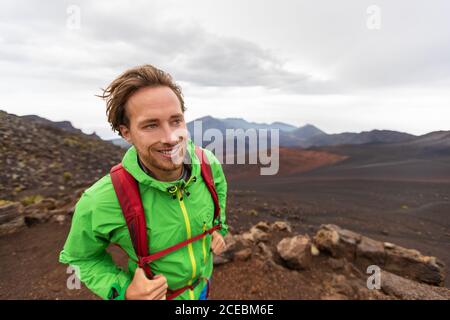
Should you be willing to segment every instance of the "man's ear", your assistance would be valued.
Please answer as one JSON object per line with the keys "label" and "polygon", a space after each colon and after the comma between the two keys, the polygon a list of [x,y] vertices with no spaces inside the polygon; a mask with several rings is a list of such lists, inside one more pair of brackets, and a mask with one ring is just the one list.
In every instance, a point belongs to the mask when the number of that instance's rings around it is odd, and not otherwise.
{"label": "man's ear", "polygon": [[133,144],[132,141],[130,131],[128,127],[124,125],[120,125],[119,128],[120,132],[122,136],[128,143]]}

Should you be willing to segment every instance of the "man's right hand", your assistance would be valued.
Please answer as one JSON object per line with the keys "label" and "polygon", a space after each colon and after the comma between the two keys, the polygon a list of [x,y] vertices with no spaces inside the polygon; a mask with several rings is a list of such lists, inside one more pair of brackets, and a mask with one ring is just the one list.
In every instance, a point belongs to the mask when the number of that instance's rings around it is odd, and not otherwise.
{"label": "man's right hand", "polygon": [[127,289],[125,295],[125,300],[165,300],[168,286],[166,278],[161,274],[155,275],[151,281],[147,278],[143,269],[138,267],[135,272],[134,277]]}

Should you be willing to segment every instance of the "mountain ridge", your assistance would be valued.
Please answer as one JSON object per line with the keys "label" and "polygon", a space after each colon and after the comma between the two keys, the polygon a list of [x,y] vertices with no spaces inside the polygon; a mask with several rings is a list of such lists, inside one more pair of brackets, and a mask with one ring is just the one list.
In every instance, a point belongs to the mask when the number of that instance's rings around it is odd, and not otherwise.
{"label": "mountain ridge", "polygon": [[[411,146],[422,146],[428,144],[433,146],[437,144],[443,147],[450,147],[450,130],[442,130],[434,131],[421,135],[416,135],[400,131],[381,129],[375,129],[368,131],[352,132],[348,131],[340,133],[329,134],[312,124],[308,123],[299,127],[279,121],[275,121],[269,124],[265,123],[251,122],[244,119],[235,117],[223,118],[216,118],[210,115],[201,117],[187,123],[188,130],[192,138],[194,135],[194,121],[202,121],[202,131],[209,129],[218,129],[225,137],[226,129],[232,129],[234,130],[241,129],[245,131],[249,129],[254,129],[258,130],[263,129],[278,129],[280,137],[280,146],[287,147],[298,147],[302,148],[321,147],[344,145],[381,144],[405,144]],[[95,132],[91,134],[85,134],[79,129],[73,126],[70,121],[53,121],[33,114],[20,117],[41,125],[48,126],[60,129],[70,133],[80,134],[97,139],[101,139]],[[122,137],[104,140],[127,149],[130,145]]]}

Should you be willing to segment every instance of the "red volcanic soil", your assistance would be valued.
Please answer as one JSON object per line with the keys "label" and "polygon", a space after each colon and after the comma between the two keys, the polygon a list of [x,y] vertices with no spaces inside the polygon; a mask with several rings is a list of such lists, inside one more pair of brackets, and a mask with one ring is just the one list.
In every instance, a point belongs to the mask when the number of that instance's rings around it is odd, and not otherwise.
{"label": "red volcanic soil", "polygon": [[[332,165],[348,158],[347,156],[325,151],[315,150],[307,150],[299,148],[293,148],[279,147],[279,168],[277,176],[282,176],[305,172],[322,167]],[[249,164],[224,164],[224,169],[228,180],[240,180],[254,178],[260,176],[260,168],[269,166],[271,165]],[[276,161],[272,158],[272,162]]]}

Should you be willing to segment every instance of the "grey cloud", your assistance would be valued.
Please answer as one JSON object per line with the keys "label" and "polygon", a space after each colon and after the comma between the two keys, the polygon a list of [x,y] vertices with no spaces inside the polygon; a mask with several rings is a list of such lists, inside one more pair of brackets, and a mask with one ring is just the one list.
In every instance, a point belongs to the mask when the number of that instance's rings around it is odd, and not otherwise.
{"label": "grey cloud", "polygon": [[[283,62],[268,51],[249,41],[237,38],[216,35],[205,30],[202,26],[189,22],[163,21],[158,18],[158,12],[153,12],[147,4],[142,2],[133,7],[118,7],[94,4],[83,0],[79,5],[81,11],[82,25],[79,31],[68,31],[64,23],[65,7],[60,4],[56,7],[48,2],[31,5],[40,7],[37,13],[30,9],[29,2],[25,13],[10,9],[21,17],[22,25],[14,32],[14,14],[8,18],[10,25],[0,29],[1,35],[8,31],[8,39],[14,39],[14,43],[10,42],[6,49],[0,50],[0,59],[4,62],[19,63],[23,66],[29,65],[31,74],[35,73],[44,78],[50,76],[61,78],[67,71],[66,78],[85,83],[98,83],[101,79],[122,72],[125,68],[144,63],[151,63],[169,71],[178,80],[202,86],[232,87],[241,86],[259,86],[306,93],[315,90],[321,90],[321,84],[315,84],[308,74],[291,72],[283,67]],[[45,11],[45,6],[52,7],[50,11]],[[48,72],[43,71],[47,67]]]}
{"label": "grey cloud", "polygon": [[[298,28],[286,30],[290,42],[295,43],[299,51],[296,61],[306,65],[315,58],[325,66],[329,66],[334,80],[319,81],[307,72],[291,71],[286,65],[287,60],[251,39],[226,36],[210,32],[202,25],[187,19],[182,20],[170,19],[170,15],[159,5],[146,1],[134,1],[132,6],[123,1],[75,1],[71,2],[47,1],[2,1],[0,13],[0,61],[5,71],[15,72],[14,76],[25,75],[35,78],[63,80],[81,86],[103,86],[115,76],[127,68],[138,64],[151,63],[168,71],[178,80],[199,86],[224,87],[244,87],[259,86],[269,89],[279,89],[288,93],[307,93],[322,94],[351,92],[355,90],[438,81],[447,81],[450,68],[450,31],[444,8],[450,7],[444,4],[419,13],[411,14],[415,7],[423,7],[413,0],[405,10],[401,5],[381,0],[377,2],[382,10],[383,23],[381,31],[369,31],[364,27],[365,9],[370,2],[351,1],[338,5],[320,6],[287,1],[285,5],[287,10],[291,7],[290,20],[297,15]],[[66,28],[67,6],[73,3],[81,9],[81,30],[71,31]],[[287,11],[283,11],[273,18],[272,24],[277,24]],[[402,9],[406,12],[406,17],[401,17]],[[271,32],[269,25],[263,32]]]}

